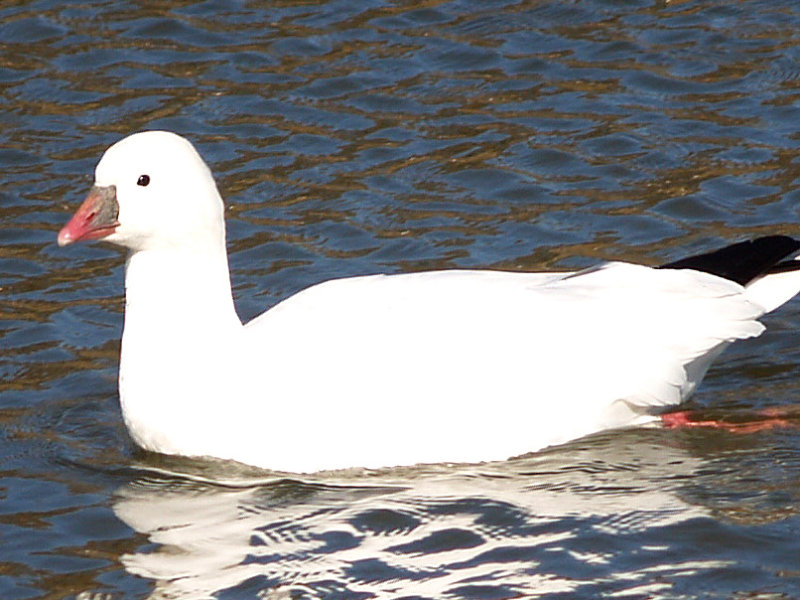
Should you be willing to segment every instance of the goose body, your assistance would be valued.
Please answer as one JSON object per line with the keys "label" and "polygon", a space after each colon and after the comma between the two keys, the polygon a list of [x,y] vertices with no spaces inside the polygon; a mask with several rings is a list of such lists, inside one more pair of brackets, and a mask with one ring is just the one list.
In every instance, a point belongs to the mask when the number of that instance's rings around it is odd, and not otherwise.
{"label": "goose body", "polygon": [[327,281],[297,293],[243,326],[234,309],[225,242],[223,204],[210,171],[189,142],[170,132],[143,132],[125,138],[107,150],[96,169],[95,187],[59,236],[59,244],[99,238],[129,248],[125,278],[126,302],[119,385],[122,413],[133,440],[145,449],[170,454],[217,457],[281,471],[303,472],[352,467],[377,467],[432,462],[467,462],[504,459],[606,429],[643,423],[690,397],[712,361],[730,342],[759,335],[764,327],[756,320],[800,291],[800,272],[794,269],[800,243],[777,235],[658,268],[614,262],[576,273],[521,273],[461,270],[357,277]]}

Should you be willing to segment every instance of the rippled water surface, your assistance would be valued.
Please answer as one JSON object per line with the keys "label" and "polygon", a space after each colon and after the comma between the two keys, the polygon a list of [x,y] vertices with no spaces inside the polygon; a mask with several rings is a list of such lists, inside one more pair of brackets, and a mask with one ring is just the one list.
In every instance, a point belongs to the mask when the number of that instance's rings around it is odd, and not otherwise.
{"label": "rippled water surface", "polygon": [[[608,433],[520,459],[490,465],[431,467],[286,479],[221,465],[138,454],[119,417],[116,376],[122,317],[122,252],[99,244],[57,249],[54,236],[91,184],[93,167],[105,147],[135,129],[175,130],[194,141],[215,172],[227,204],[232,272],[239,313],[246,319],[312,283],[337,276],[454,267],[487,267],[519,270],[575,268],[614,258],[656,264],[748,236],[775,232],[800,236],[800,166],[796,157],[800,127],[800,7],[790,0],[706,2],[482,2],[210,2],[9,2],[0,4],[0,344],[0,598],[112,599],[389,598],[800,598],[800,432],[794,426],[742,434],[708,430],[638,430]],[[730,349],[710,373],[694,404],[725,415],[796,403],[800,384],[800,300],[767,317],[768,333]]]}

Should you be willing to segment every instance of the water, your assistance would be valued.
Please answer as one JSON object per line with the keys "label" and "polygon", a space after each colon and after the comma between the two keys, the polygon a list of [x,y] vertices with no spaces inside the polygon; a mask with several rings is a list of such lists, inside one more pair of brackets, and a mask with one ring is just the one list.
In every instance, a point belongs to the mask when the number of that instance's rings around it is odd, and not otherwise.
{"label": "water", "polygon": [[[237,305],[244,319],[311,283],[338,276],[451,267],[488,267],[524,270],[575,268],[614,258],[654,264],[765,232],[800,236],[800,167],[795,157],[800,116],[800,12],[794,2],[368,2],[245,3],[213,1],[197,3],[6,3],[0,6],[0,316],[0,598],[110,599],[379,598],[788,598],[800,596],[800,437],[792,427],[742,434],[714,431],[639,430],[608,433],[513,461],[486,465],[448,465],[288,479],[223,465],[143,455],[130,444],[119,416],[115,381],[122,313],[122,252],[100,244],[57,249],[54,236],[91,184],[91,171],[105,146],[143,127],[172,129],[192,139],[212,166],[227,202],[231,258]],[[724,416],[798,402],[800,301],[766,318],[767,334],[731,348],[710,374],[694,403]],[[326,451],[299,437],[298,451]]]}

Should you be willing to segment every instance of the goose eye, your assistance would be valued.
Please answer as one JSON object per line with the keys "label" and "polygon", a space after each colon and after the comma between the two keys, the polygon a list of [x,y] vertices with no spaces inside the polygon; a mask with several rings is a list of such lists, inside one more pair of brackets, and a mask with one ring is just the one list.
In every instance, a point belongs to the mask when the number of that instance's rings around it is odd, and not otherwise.
{"label": "goose eye", "polygon": [[137,185],[143,186],[143,187],[148,185],[150,181],[150,177],[149,176],[145,174],[146,175],[142,175],[138,178]]}

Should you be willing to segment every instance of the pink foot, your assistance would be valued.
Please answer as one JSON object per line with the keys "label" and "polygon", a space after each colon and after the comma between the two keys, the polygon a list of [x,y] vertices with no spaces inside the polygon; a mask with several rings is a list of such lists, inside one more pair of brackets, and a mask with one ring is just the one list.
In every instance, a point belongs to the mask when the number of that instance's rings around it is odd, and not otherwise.
{"label": "pink foot", "polygon": [[664,427],[671,429],[685,427],[703,427],[721,429],[736,433],[751,433],[781,427],[795,427],[800,426],[800,415],[797,411],[797,407],[769,408],[748,414],[744,420],[741,415],[735,415],[733,420],[703,418],[699,411],[684,410],[664,414],[660,416]]}

